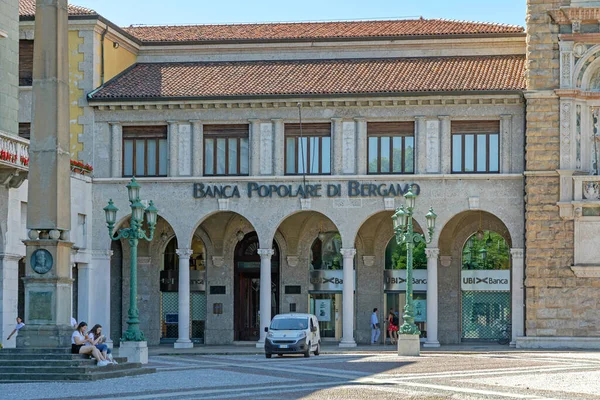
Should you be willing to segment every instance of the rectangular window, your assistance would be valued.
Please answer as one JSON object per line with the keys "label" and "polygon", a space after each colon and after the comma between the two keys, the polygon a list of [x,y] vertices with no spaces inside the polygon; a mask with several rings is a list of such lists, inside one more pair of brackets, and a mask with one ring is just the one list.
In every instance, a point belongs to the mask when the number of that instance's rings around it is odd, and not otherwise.
{"label": "rectangular window", "polygon": [[285,124],[285,172],[287,175],[310,174],[314,175],[331,173],[331,127],[330,123],[315,123],[311,124],[302,124],[302,133],[299,124]]}
{"label": "rectangular window", "polygon": [[123,176],[127,177],[132,176],[142,177],[159,176],[167,176],[167,126],[123,126]]}
{"label": "rectangular window", "polygon": [[368,168],[367,170],[369,174],[410,174],[414,173],[414,122],[409,121],[407,122],[370,122],[367,124]]}
{"label": "rectangular window", "polygon": [[204,134],[204,175],[210,176],[221,175],[219,176],[232,175],[249,175],[249,143],[248,139],[249,133],[249,127],[247,124],[234,125],[224,125],[205,125],[203,130]]}
{"label": "rectangular window", "polygon": [[19,86],[32,86],[33,57],[33,48],[34,40],[19,40]]}
{"label": "rectangular window", "polygon": [[499,121],[452,121],[451,125],[452,141],[452,173],[499,173]]}
{"label": "rectangular window", "polygon": [[30,140],[31,136],[31,124],[29,123],[19,123],[19,136],[26,139]]}

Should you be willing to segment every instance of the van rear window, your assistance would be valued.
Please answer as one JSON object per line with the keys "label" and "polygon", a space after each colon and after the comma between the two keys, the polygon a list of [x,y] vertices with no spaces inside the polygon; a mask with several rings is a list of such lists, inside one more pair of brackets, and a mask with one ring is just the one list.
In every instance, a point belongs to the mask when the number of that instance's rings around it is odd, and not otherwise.
{"label": "van rear window", "polygon": [[308,328],[308,318],[293,318],[285,319],[281,319],[274,319],[271,324],[270,329],[273,330],[304,330]]}

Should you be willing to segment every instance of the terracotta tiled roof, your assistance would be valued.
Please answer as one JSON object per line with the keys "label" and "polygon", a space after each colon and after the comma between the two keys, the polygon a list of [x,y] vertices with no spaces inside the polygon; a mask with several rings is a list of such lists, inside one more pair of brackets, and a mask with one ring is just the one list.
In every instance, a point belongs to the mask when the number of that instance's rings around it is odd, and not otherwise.
{"label": "terracotta tiled roof", "polygon": [[524,76],[525,56],[480,56],[474,57],[456,57],[377,59],[276,61],[240,62],[142,63],[136,64],[90,95],[91,100],[113,100],[171,98],[215,98],[296,95],[300,96],[321,95],[348,95],[423,92],[462,91],[494,91],[521,90],[525,88]]}
{"label": "terracotta tiled roof", "polygon": [[[30,17],[35,16],[35,10],[36,0],[19,0],[19,17]],[[68,6],[69,15],[97,15],[96,11],[83,7],[70,4]]]}
{"label": "terracotta tiled roof", "polygon": [[215,41],[270,40],[308,40],[392,37],[424,36],[433,35],[460,35],[521,33],[525,31],[523,27],[503,24],[456,21],[440,19],[415,19],[411,20],[365,21],[294,23],[272,23],[250,24],[216,25],[164,26],[131,26],[123,29],[140,40],[147,42]]}

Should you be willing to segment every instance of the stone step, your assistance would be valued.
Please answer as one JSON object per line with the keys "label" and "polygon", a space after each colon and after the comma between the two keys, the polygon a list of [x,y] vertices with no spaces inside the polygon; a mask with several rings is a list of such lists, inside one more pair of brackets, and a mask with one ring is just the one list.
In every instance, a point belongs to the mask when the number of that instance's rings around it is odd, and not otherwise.
{"label": "stone step", "polygon": [[0,354],[19,354],[23,353],[38,354],[71,354],[71,348],[22,348],[9,348],[0,350]]}
{"label": "stone step", "polygon": [[85,374],[71,374],[49,373],[34,373],[30,372],[20,373],[0,373],[0,382],[3,383],[29,382],[52,381],[93,381],[103,379],[117,378],[155,373],[157,371],[153,368],[135,368],[124,370],[110,370],[105,367],[98,367],[93,372]]}
{"label": "stone step", "polygon": [[[81,359],[59,360],[53,359],[47,360],[33,359],[29,360],[17,359],[0,359],[0,367],[18,367],[22,366],[25,367],[38,366],[42,361],[44,366],[61,367],[67,367],[71,366],[75,367],[82,366],[96,366],[96,361],[92,359],[88,358],[86,359]],[[123,357],[115,357],[114,360],[116,360],[119,364],[127,362],[127,359]]]}
{"label": "stone step", "polygon": [[117,365],[111,364],[103,367],[99,367],[95,365],[73,366],[65,366],[61,367],[55,366],[47,366],[46,364],[42,364],[26,366],[0,366],[0,379],[3,374],[23,373],[34,374],[86,374],[93,373],[101,369],[106,372],[115,371],[121,371],[130,369],[141,368],[141,364],[137,363],[126,363]]}

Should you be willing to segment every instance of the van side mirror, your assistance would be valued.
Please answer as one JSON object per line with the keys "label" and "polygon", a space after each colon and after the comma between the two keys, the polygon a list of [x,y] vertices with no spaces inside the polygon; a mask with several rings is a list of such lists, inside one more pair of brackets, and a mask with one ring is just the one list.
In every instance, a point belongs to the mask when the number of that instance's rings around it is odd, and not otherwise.
{"label": "van side mirror", "polygon": [[268,329],[269,330],[267,326],[266,328],[265,326],[264,331],[268,333]]}
{"label": "van side mirror", "polygon": [[316,326],[312,326],[311,331],[312,332],[317,332],[317,327]]}

